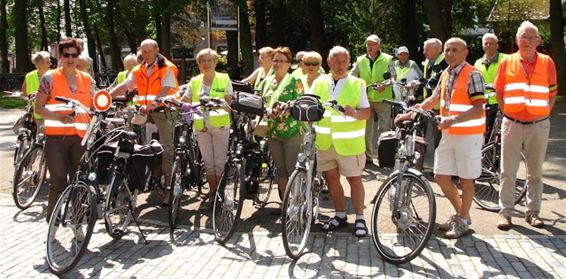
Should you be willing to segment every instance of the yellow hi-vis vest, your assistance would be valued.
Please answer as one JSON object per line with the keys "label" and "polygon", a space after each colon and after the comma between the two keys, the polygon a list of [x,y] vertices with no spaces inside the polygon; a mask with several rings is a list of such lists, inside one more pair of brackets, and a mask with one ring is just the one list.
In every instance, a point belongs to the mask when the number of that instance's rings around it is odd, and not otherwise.
{"label": "yellow hi-vis vest", "polygon": [[[504,54],[498,53],[497,61],[492,62],[488,68],[481,62],[485,59],[481,58],[475,61],[474,66],[476,69],[480,71],[484,78],[486,85],[494,82],[497,74],[497,70],[501,61],[507,56]],[[486,88],[485,95],[488,105],[497,104],[496,91]]]}
{"label": "yellow hi-vis vest", "polygon": [[[22,93],[27,96],[32,93],[37,93],[40,85],[38,70],[34,70],[26,74],[24,82],[25,82],[26,86],[25,85],[26,90],[27,91]],[[35,112],[35,101],[33,101],[32,104],[34,111],[33,115],[34,119],[38,120],[43,119],[40,115]]]}
{"label": "yellow hi-vis vest", "polygon": [[[352,117],[343,115],[330,107],[326,107],[323,119],[319,121],[315,126],[316,136],[316,145],[319,150],[327,150],[333,145],[338,155],[345,156],[353,156],[365,153],[365,134],[366,120],[358,120]],[[357,107],[361,97],[361,89],[366,86],[364,81],[358,78],[349,75],[346,79],[345,83],[337,99],[338,104],[345,107],[349,106],[353,108]],[[329,75],[325,75],[318,78],[313,84],[313,94],[318,95],[323,103],[330,100],[330,82],[333,82]]]}
{"label": "yellow hi-vis vest", "polygon": [[[227,91],[230,80],[228,74],[215,72],[214,78],[210,90],[209,96],[211,97],[223,99]],[[230,114],[223,109],[219,109],[216,111],[209,111],[209,123],[214,127],[224,127],[230,125]],[[190,85],[193,105],[197,105],[200,104],[200,97],[204,75],[200,74],[190,80]],[[203,115],[193,114],[194,124],[194,128],[196,131],[200,131],[204,129],[204,120]],[[203,108],[198,109],[203,113]]]}
{"label": "yellow hi-vis vest", "polygon": [[[356,64],[359,70],[359,78],[363,79],[367,84],[384,81],[383,74],[389,70],[389,66],[391,62],[393,57],[390,55],[382,52],[374,63],[370,69],[370,61],[366,54],[358,57]],[[379,92],[371,88],[368,88],[367,94],[369,102],[382,102],[384,99],[389,100],[393,100],[393,92],[391,86],[387,86],[383,92]]]}
{"label": "yellow hi-vis vest", "polygon": [[126,70],[124,71],[119,72],[116,78],[116,81],[118,85],[125,81],[127,77],[128,73],[128,71]]}

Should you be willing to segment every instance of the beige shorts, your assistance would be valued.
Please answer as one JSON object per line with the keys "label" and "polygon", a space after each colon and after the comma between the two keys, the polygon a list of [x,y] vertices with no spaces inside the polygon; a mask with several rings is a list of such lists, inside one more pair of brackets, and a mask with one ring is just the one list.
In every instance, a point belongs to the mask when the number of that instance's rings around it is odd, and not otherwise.
{"label": "beige shorts", "polygon": [[342,156],[337,153],[332,145],[328,150],[317,150],[317,171],[326,171],[338,168],[340,174],[349,177],[354,177],[361,176],[365,166],[366,155],[363,153],[359,155],[347,156]]}
{"label": "beige shorts", "polygon": [[442,134],[442,138],[438,147],[435,152],[434,174],[457,176],[466,179],[475,179],[479,177],[481,173],[481,151],[484,139],[483,134],[471,135],[450,135],[443,131]]}

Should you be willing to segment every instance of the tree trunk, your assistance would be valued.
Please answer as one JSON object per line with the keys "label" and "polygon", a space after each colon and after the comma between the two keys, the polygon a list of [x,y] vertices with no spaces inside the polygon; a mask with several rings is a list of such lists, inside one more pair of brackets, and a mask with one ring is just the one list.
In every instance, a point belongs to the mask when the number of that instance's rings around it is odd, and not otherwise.
{"label": "tree trunk", "polygon": [[401,35],[403,43],[406,45],[410,52],[413,60],[418,61],[422,61],[422,54],[418,51],[419,47],[418,38],[418,32],[416,18],[416,0],[403,0],[401,3],[402,6],[401,11]]}
{"label": "tree trunk", "polygon": [[80,17],[83,24],[85,34],[87,38],[87,46],[89,57],[93,59],[93,69],[95,73],[98,73],[98,66],[95,45],[95,41],[90,26],[87,8],[87,0],[79,0]]}
{"label": "tree trunk", "polygon": [[107,2],[106,13],[107,25],[110,47],[111,53],[111,61],[112,69],[118,70],[122,68],[120,46],[116,37],[115,28],[114,29],[115,23],[114,19],[115,9],[114,0],[108,0]]}
{"label": "tree trunk", "polygon": [[[253,54],[251,33],[250,26],[248,8],[245,0],[238,1],[239,11],[240,27],[239,25],[240,33],[240,46],[242,54],[243,64],[243,72],[239,74],[247,75],[246,76],[252,73],[254,69],[253,65],[254,59]],[[236,79],[240,79],[239,77]]]}
{"label": "tree trunk", "polygon": [[[437,38],[444,42],[451,36],[450,26],[446,26],[447,23],[451,24],[451,0],[423,0],[423,4],[422,4],[424,12],[430,27],[430,32],[428,37],[433,38]],[[449,8],[445,7],[449,4]]]}
{"label": "tree trunk", "polygon": [[236,73],[235,69],[237,68],[238,64],[238,31],[226,31],[227,43],[228,54],[227,61],[227,67],[229,71],[229,74],[231,79],[239,79],[239,77],[237,77],[235,73]]}
{"label": "tree trunk", "polygon": [[[99,30],[96,23],[95,25],[94,23],[94,29],[96,40],[96,47],[97,47],[100,54],[101,62],[101,64],[102,68],[107,69],[107,64],[105,59],[104,52],[102,47],[102,43],[100,37]],[[97,71],[96,72],[97,74]]]}
{"label": "tree trunk", "polygon": [[162,19],[160,10],[161,8],[159,1],[154,1],[154,11],[153,9],[155,23],[156,33],[156,42],[157,40],[158,44],[161,44],[162,40],[162,26],[161,28],[162,23]]}
{"label": "tree trunk", "polygon": [[10,67],[8,57],[8,44],[7,33],[8,29],[7,14],[6,8],[7,4],[7,0],[0,0],[0,55],[1,63],[0,72],[5,73],[9,73]]}
{"label": "tree trunk", "polygon": [[16,63],[16,71],[21,73],[29,71],[33,67],[30,60],[30,54],[28,49],[27,28],[27,21],[26,12],[28,1],[26,0],[19,0],[15,2],[14,6],[15,14],[15,34],[17,34],[15,37]]}
{"label": "tree trunk", "polygon": [[274,1],[273,6],[270,7],[271,21],[271,31],[272,43],[276,45],[286,45],[285,41],[285,37],[286,13],[286,9],[285,0],[278,0]]}
{"label": "tree trunk", "polygon": [[[325,44],[324,37],[324,24],[322,11],[321,4],[321,0],[308,0],[308,13],[310,29],[310,37],[313,51],[316,51],[324,57],[326,56],[327,48]],[[323,63],[326,61],[323,59]]]}
{"label": "tree trunk", "polygon": [[[556,65],[557,72],[558,76],[558,84],[562,85],[566,85],[566,53],[564,41],[564,33],[563,31],[564,21],[562,13],[562,5],[561,0],[550,0],[550,27],[551,33],[552,53],[552,57]],[[566,95],[566,86],[559,86],[558,88],[561,95]]]}
{"label": "tree trunk", "polygon": [[169,5],[166,0],[166,2],[162,2],[161,9],[161,38],[159,42],[159,47],[161,55],[162,54],[166,57],[171,58],[171,14],[172,14],[169,10]]}
{"label": "tree trunk", "polygon": [[72,37],[72,22],[71,17],[70,0],[64,0],[64,8],[65,28],[65,33],[66,37]]}
{"label": "tree trunk", "polygon": [[120,7],[120,2],[116,3],[116,9],[114,9],[118,12],[116,13],[117,17],[118,24],[119,24],[126,37],[126,40],[130,48],[130,52],[136,54],[137,52],[137,41],[132,29],[124,17],[125,15],[121,12],[125,10],[124,8]]}
{"label": "tree trunk", "polygon": [[57,22],[57,42],[59,42],[61,38],[61,9],[60,0],[57,0],[57,14],[56,18]]}
{"label": "tree trunk", "polygon": [[48,43],[46,25],[42,2],[43,1],[39,1],[37,7],[38,12],[39,16],[41,32],[41,44],[40,49],[46,51],[48,50]]}
{"label": "tree trunk", "polygon": [[256,33],[255,39],[256,45],[256,49],[258,50],[263,47],[267,45],[266,40],[267,42],[267,22],[265,14],[266,8],[266,0],[254,0],[255,17],[256,23],[255,29]]}

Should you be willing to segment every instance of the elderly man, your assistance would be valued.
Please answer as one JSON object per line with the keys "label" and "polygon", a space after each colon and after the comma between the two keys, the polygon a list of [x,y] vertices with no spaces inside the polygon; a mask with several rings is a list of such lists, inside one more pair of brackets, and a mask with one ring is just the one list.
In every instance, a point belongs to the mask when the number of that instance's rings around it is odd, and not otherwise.
{"label": "elderly man", "polygon": [[[397,80],[403,80],[403,79],[407,82],[418,80],[424,75],[421,69],[420,69],[415,61],[409,59],[409,51],[406,46],[402,46],[397,49],[396,57],[397,55],[398,60],[394,62],[394,66],[397,77]],[[395,98],[396,101],[406,101],[409,96],[407,95],[403,95],[404,91],[400,86],[396,85],[394,88]]]}
{"label": "elderly man", "polygon": [[[380,134],[391,129],[391,105],[382,102],[385,100],[393,100],[393,92],[391,86],[386,86],[379,84],[376,89],[369,88],[367,94],[370,105],[370,116],[369,121],[366,126],[365,142],[366,146],[366,159],[370,162],[377,156],[376,152],[377,148],[374,143],[379,138]],[[393,63],[393,56],[381,52],[381,39],[376,35],[372,34],[366,38],[365,44],[367,53],[361,56],[357,57],[356,62],[351,71],[350,74],[364,80],[368,85],[372,83],[381,83],[384,79],[383,74],[388,71],[394,79],[396,75]],[[374,128],[373,121],[377,115],[378,122],[377,134],[374,141]]]}
{"label": "elderly man", "polygon": [[[165,179],[165,185],[159,185],[162,189],[166,189],[170,182],[173,157],[173,119],[169,112],[152,112],[160,105],[155,99],[174,94],[178,89],[178,83],[176,77],[178,73],[177,67],[160,54],[157,42],[151,39],[147,39],[142,42],[140,46],[143,63],[134,67],[128,76],[127,79],[111,91],[112,96],[121,95],[128,90],[138,89],[137,101],[141,108],[142,113],[148,113],[148,120],[155,123],[158,130],[160,142],[164,148],[162,167]],[[168,192],[164,192],[162,206],[168,206]]]}
{"label": "elderly man", "polygon": [[[482,47],[485,53],[483,57],[475,61],[474,67],[481,72],[487,84],[491,84],[494,82],[499,65],[506,55],[498,52],[499,45],[498,44],[498,38],[492,33],[485,33],[482,38]],[[490,89],[486,89],[486,98],[487,102],[486,109],[486,132],[485,141],[487,142],[491,133],[492,128],[494,124],[498,109],[497,99],[495,95],[495,91]]]}
{"label": "elderly man", "polygon": [[[451,38],[445,43],[444,50],[445,59],[449,66],[440,77],[440,82],[431,96],[424,100],[420,107],[425,110],[432,109],[436,104],[440,104],[440,115],[437,120],[438,126],[442,131],[442,139],[435,153],[435,163],[434,167],[435,179],[446,197],[450,201],[456,212],[447,223],[437,226],[442,230],[447,230],[446,237],[451,238],[458,238],[468,231],[471,221],[469,213],[474,194],[474,181],[481,173],[481,150],[483,142],[483,134],[485,130],[485,116],[483,106],[485,102],[484,91],[484,80],[480,72],[465,61],[468,52],[466,42],[459,38]],[[461,196],[452,181],[452,176],[459,176],[462,192]],[[398,119],[407,119],[410,114],[400,115]]]}
{"label": "elderly man", "polygon": [[543,188],[542,175],[549,134],[550,124],[549,117],[555,101],[557,92],[557,78],[556,69],[553,61],[549,56],[538,53],[536,49],[542,41],[537,27],[529,21],[525,21],[519,26],[516,36],[516,40],[519,50],[502,61],[499,67],[495,81],[496,96],[504,117],[502,124],[501,188],[499,199],[501,210],[497,227],[502,230],[509,230],[512,225],[511,218],[514,208],[514,197],[516,177],[522,149],[525,155],[527,164],[527,192],[525,221],[534,227],[540,228],[544,226],[543,220],[539,217]]}
{"label": "elderly man", "polygon": [[324,224],[323,229],[328,231],[347,225],[347,219],[345,210],[344,191],[340,182],[340,176],[344,175],[351,186],[351,197],[356,216],[354,234],[359,237],[367,236],[368,230],[363,216],[364,204],[364,190],[361,178],[361,174],[365,165],[365,140],[364,136],[366,121],[370,114],[369,104],[366,93],[366,86],[364,80],[348,75],[349,53],[344,47],[336,46],[330,50],[327,61],[331,71],[331,75],[323,75],[316,79],[311,88],[313,94],[320,96],[321,101],[337,100],[338,104],[345,108],[344,114],[338,112],[331,108],[328,108],[324,118],[317,123],[316,130],[317,160],[318,170],[322,171],[325,176],[337,215]]}

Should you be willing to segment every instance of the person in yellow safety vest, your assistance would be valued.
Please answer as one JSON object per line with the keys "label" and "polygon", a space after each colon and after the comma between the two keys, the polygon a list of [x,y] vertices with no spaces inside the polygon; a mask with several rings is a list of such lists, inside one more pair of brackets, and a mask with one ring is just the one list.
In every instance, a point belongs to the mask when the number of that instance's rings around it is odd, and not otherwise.
{"label": "person in yellow safety vest", "polygon": [[343,114],[338,112],[331,108],[327,108],[324,114],[324,118],[315,125],[317,153],[317,169],[323,172],[336,210],[336,215],[323,225],[323,229],[328,231],[347,225],[347,220],[343,189],[340,180],[341,175],[345,176],[351,188],[351,198],[356,216],[354,234],[359,237],[367,236],[368,230],[363,214],[364,207],[364,188],[361,177],[362,172],[365,166],[365,131],[366,121],[370,115],[370,105],[367,98],[365,81],[348,74],[348,68],[350,60],[349,52],[344,47],[336,46],[330,50],[327,61],[332,73],[321,76],[312,84],[311,93],[319,96],[322,103],[335,99],[345,110]]}
{"label": "person in yellow safety vest", "polygon": [[134,67],[138,65],[139,64],[136,55],[132,53],[131,53],[124,57],[123,61],[124,71],[119,72],[115,80],[110,87],[113,87],[125,81],[128,75]]}
{"label": "person in yellow safety vest", "polygon": [[[229,112],[222,108],[211,111],[206,111],[200,110],[203,115],[193,114],[194,123],[194,130],[197,136],[198,145],[203,158],[208,182],[210,190],[207,199],[201,203],[200,209],[204,210],[212,207],[218,183],[223,172],[227,156],[230,131],[230,117]],[[201,97],[209,96],[226,100],[229,104],[232,100],[233,90],[228,74],[215,72],[219,56],[217,52],[209,48],[201,50],[197,55],[196,60],[201,73],[191,79],[182,99],[183,102],[190,102],[196,105],[200,104]]]}
{"label": "person in yellow safety vest", "polygon": [[[436,104],[440,104],[440,114],[437,119],[438,128],[442,130],[442,138],[440,144],[435,152],[434,168],[435,180],[455,210],[455,214],[450,217],[449,221],[437,227],[441,230],[447,231],[446,238],[458,238],[467,232],[471,223],[470,209],[474,194],[474,180],[481,175],[481,150],[483,143],[483,134],[485,130],[485,115],[483,107],[485,100],[484,92],[485,88],[484,79],[479,71],[465,61],[468,51],[466,42],[460,38],[452,37],[446,42],[444,48],[445,61],[449,64],[449,68],[442,73],[439,84],[431,96],[424,100],[419,106],[424,110],[432,109]],[[452,176],[459,176],[462,196],[452,181]],[[400,114],[396,119],[396,123],[412,117],[413,113]]]}
{"label": "person in yellow safety vest", "polygon": [[[370,103],[370,116],[369,121],[366,126],[366,159],[368,163],[373,162],[373,159],[377,157],[377,144],[380,134],[391,130],[391,105],[382,102],[384,99],[389,100],[393,100],[393,92],[391,86],[386,86],[379,84],[377,89],[369,88],[367,92],[368,99]],[[381,52],[381,39],[376,35],[372,34],[366,38],[365,42],[367,53],[361,56],[357,57],[356,62],[350,72],[351,75],[358,77],[364,80],[368,85],[372,83],[381,82],[384,80],[383,75],[386,71],[390,73],[394,80],[396,76],[392,55]],[[374,121],[376,117],[378,122],[376,134]]]}
{"label": "person in yellow safety vest", "polygon": [[[78,58],[82,48],[80,40],[72,38],[65,38],[58,44],[59,61],[61,66],[45,73],[41,80],[37,96],[36,111],[44,118],[46,139],[44,149],[47,167],[50,174],[50,184],[49,188],[47,212],[46,216],[48,221],[59,196],[74,177],[81,157],[86,148],[80,144],[90,121],[89,113],[77,111],[75,116],[71,116],[74,111],[56,100],[57,96],[74,99],[90,109],[95,88],[94,82],[88,74],[77,70]],[[82,232],[78,229],[76,233]]]}
{"label": "person in yellow safety vest", "polygon": [[504,115],[501,130],[501,188],[499,194],[500,216],[496,227],[502,230],[509,230],[512,226],[511,218],[514,212],[516,176],[523,152],[528,165],[526,203],[525,221],[530,225],[537,228],[544,228],[544,223],[539,215],[541,206],[543,190],[543,166],[549,138],[550,124],[549,118],[555,102],[558,88],[556,67],[551,57],[537,52],[537,48],[542,41],[537,27],[529,21],[523,21],[519,27],[516,34],[517,52],[506,57],[499,66],[494,83],[499,106]]}
{"label": "person in yellow safety vest", "polygon": [[[417,63],[409,58],[409,51],[406,46],[402,46],[397,49],[396,55],[398,59],[394,63],[395,71],[397,75],[396,79],[400,81],[405,79],[408,85],[412,85],[411,81],[418,81],[423,75],[422,70],[418,67]],[[409,92],[405,92],[399,85],[394,86],[395,101],[408,101],[410,96],[413,96],[413,93]],[[414,90],[415,86],[412,86],[412,90]],[[407,95],[401,95],[405,93]]]}
{"label": "person in yellow safety vest", "polygon": [[[506,55],[498,52],[499,45],[497,36],[492,33],[485,33],[482,37],[482,47],[485,53],[483,57],[475,61],[474,67],[481,72],[485,80],[486,84],[491,84],[494,82],[499,65]],[[484,137],[486,142],[488,141],[497,115],[498,107],[497,99],[495,95],[495,91],[490,89],[486,89],[486,97],[487,101],[486,110],[486,132]]]}
{"label": "person in yellow safety vest", "polygon": [[[293,76],[297,78],[301,78],[305,76],[307,73],[307,68],[303,61],[304,57],[307,53],[310,53],[307,51],[300,51],[296,53],[295,59],[297,63],[297,68],[290,74]],[[325,70],[321,67],[318,67],[318,73],[321,74],[325,74]]]}
{"label": "person in yellow safety vest", "polygon": [[[158,195],[162,195],[162,206],[168,206],[168,194],[167,187],[170,183],[171,174],[174,151],[173,146],[173,132],[174,126],[173,117],[170,112],[153,112],[160,105],[155,99],[173,95],[178,89],[177,75],[178,71],[176,66],[159,53],[159,48],[157,42],[151,39],[145,39],[140,45],[141,52],[144,62],[134,67],[124,82],[123,82],[109,92],[114,96],[122,95],[128,90],[138,89],[137,103],[141,106],[140,111],[143,114],[148,114],[147,120],[156,124],[159,135],[159,142],[163,145],[164,151],[162,165],[162,169],[165,180],[163,186],[158,181],[155,189]],[[161,189],[163,193],[158,192]]]}
{"label": "person in yellow safety vest", "polygon": [[251,75],[241,81],[253,85],[254,89],[259,90],[261,82],[269,76],[273,74],[272,64],[272,60],[274,52],[274,49],[270,47],[264,47],[258,50],[259,53],[258,62],[260,66],[254,71]]}
{"label": "person in yellow safety vest", "polygon": [[321,75],[320,71],[322,62],[322,56],[318,53],[314,51],[311,51],[306,53],[303,57],[303,64],[305,68],[305,74],[301,78],[305,92],[309,92],[312,85],[315,80]]}
{"label": "person in yellow safety vest", "polygon": [[[43,76],[49,69],[51,65],[50,54],[46,51],[40,51],[32,56],[32,63],[35,65],[36,69],[26,74],[22,87],[22,91],[25,96],[37,93],[40,85],[40,81]],[[34,119],[38,124],[42,125],[42,117],[34,110]],[[35,107],[35,101],[31,104]]]}

